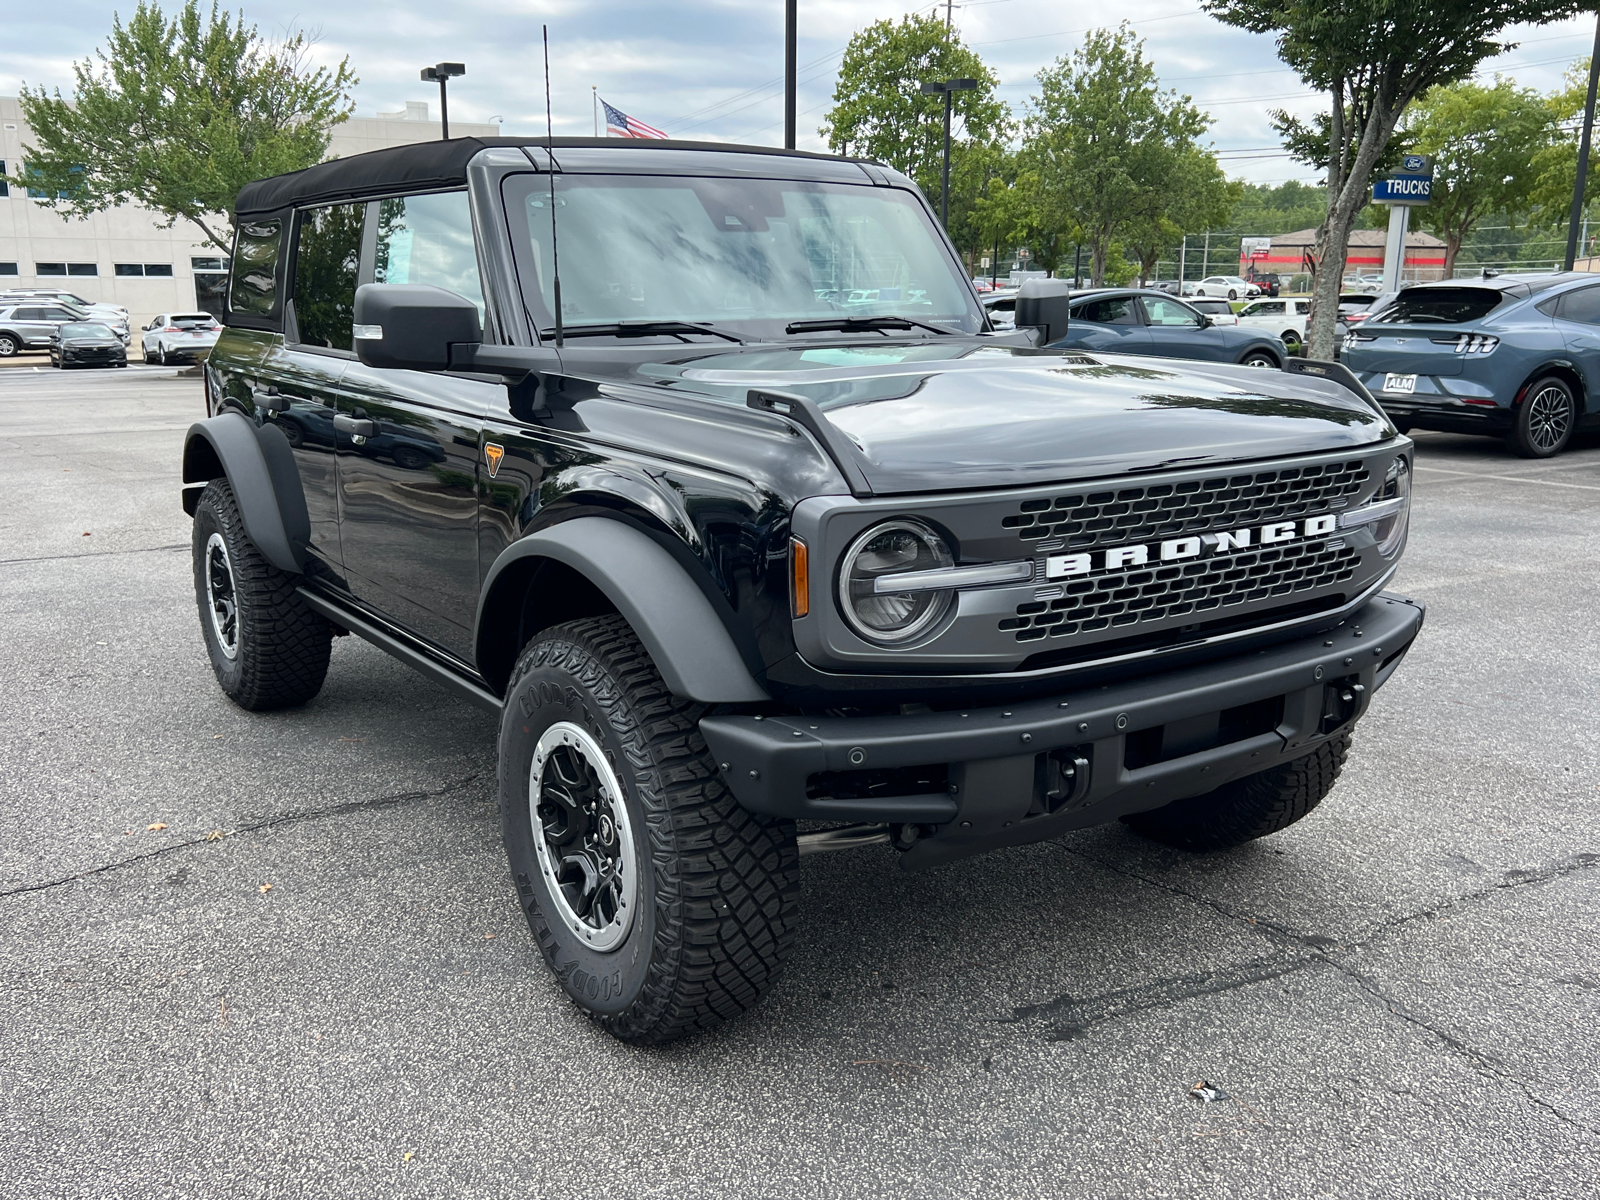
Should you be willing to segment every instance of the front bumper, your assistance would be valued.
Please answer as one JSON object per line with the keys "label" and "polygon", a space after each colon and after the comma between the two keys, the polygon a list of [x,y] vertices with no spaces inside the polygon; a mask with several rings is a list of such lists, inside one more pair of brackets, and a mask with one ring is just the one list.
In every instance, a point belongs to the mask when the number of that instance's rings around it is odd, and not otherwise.
{"label": "front bumper", "polygon": [[[1026,843],[1164,805],[1296,758],[1360,718],[1374,691],[1386,681],[1420,630],[1424,609],[1417,603],[1382,594],[1333,629],[1264,650],[1107,686],[997,707],[872,717],[708,716],[700,727],[736,800],[749,811],[773,816],[833,821],[875,821],[938,826],[902,859],[907,867],[927,866],[1003,845]],[[839,799],[819,779],[869,781],[868,772],[944,765],[946,791]],[[1075,765],[1066,786],[1060,768]]]}

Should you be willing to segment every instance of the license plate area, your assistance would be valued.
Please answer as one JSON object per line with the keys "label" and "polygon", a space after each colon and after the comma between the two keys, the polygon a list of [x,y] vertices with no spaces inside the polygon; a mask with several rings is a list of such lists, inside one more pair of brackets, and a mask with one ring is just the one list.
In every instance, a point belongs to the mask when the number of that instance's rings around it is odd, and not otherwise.
{"label": "license plate area", "polygon": [[1389,373],[1385,375],[1381,391],[1391,393],[1410,395],[1415,393],[1417,375],[1408,373]]}
{"label": "license plate area", "polygon": [[1279,695],[1218,712],[1209,713],[1130,733],[1124,742],[1124,767],[1129,770],[1135,770],[1226,745],[1273,731],[1282,723],[1285,711],[1285,696]]}

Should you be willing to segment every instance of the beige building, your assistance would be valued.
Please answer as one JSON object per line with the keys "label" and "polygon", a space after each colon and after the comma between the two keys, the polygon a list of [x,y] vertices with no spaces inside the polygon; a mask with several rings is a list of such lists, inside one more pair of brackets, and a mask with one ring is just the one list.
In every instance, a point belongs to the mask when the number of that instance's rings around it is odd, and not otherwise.
{"label": "beige building", "polygon": [[[71,291],[87,299],[126,306],[136,330],[157,314],[173,310],[208,309],[215,311],[226,274],[227,258],[189,223],[181,220],[169,229],[161,229],[154,214],[135,205],[125,205],[85,219],[65,217],[27,197],[23,188],[0,186],[0,287],[53,287]],[[374,149],[439,138],[440,124],[430,119],[427,103],[409,101],[402,111],[349,120],[334,129],[328,157],[344,157]],[[20,174],[30,137],[16,97],[0,97],[0,173]],[[458,136],[496,136],[499,126],[452,122],[451,134]]]}

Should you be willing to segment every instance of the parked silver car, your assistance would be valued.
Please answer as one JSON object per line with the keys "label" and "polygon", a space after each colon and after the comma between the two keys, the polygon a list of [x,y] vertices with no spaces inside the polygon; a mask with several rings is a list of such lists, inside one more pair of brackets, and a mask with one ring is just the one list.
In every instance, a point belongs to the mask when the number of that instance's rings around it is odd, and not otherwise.
{"label": "parked silver car", "polygon": [[128,309],[119,305],[91,301],[73,292],[51,288],[15,288],[0,292],[0,306],[12,303],[36,302],[63,305],[78,315],[77,319],[97,322],[109,325],[126,346],[132,338]]}
{"label": "parked silver car", "polygon": [[183,359],[191,359],[203,351],[208,352],[214,347],[223,327],[209,312],[182,312],[158,315],[144,329],[141,341],[143,355],[146,363],[165,364]]}
{"label": "parked silver car", "polygon": [[82,312],[54,302],[25,301],[0,301],[0,358],[8,358],[26,350],[47,350],[57,329],[64,324],[80,322],[86,318]]}

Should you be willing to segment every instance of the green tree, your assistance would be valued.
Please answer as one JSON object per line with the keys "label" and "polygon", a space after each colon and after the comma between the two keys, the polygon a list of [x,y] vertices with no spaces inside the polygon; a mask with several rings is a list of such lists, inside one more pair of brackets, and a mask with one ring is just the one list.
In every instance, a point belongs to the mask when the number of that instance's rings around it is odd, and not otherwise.
{"label": "green tree", "polygon": [[1414,151],[1435,157],[1435,176],[1431,202],[1411,214],[1419,225],[1445,240],[1445,273],[1449,277],[1464,242],[1478,223],[1491,214],[1521,215],[1528,211],[1541,151],[1551,144],[1554,123],[1550,106],[1537,92],[1500,79],[1488,87],[1466,80],[1432,89],[1418,101],[1407,117],[1406,134]]}
{"label": "green tree", "polygon": [[1163,221],[1178,225],[1178,213],[1193,199],[1179,179],[1199,180],[1204,173],[1190,170],[1205,156],[1195,141],[1211,123],[1185,96],[1159,90],[1155,69],[1143,56],[1143,43],[1124,22],[1118,30],[1093,30],[1070,59],[1063,57],[1039,74],[1040,94],[1033,98],[1027,119],[1024,155],[1039,170],[1047,222],[1060,226],[1077,225],[1090,252],[1090,277],[1094,287],[1105,281],[1114,244],[1148,240]]}
{"label": "green tree", "polygon": [[[1576,61],[1566,73],[1563,85],[1545,99],[1551,123],[1551,138],[1540,149],[1534,164],[1534,179],[1529,196],[1533,207],[1545,221],[1564,226],[1569,216],[1576,179],[1579,129],[1586,100],[1590,59],[1585,57]],[[1600,186],[1600,174],[1592,164],[1585,185],[1584,204],[1591,202]]]}
{"label": "green tree", "polygon": [[[909,176],[938,207],[943,149],[943,96],[919,92],[922,82],[955,78],[975,78],[977,89],[953,93],[950,222],[952,231],[962,232],[972,205],[998,167],[998,152],[1012,131],[1009,108],[994,95],[999,79],[937,16],[910,14],[897,23],[881,20],[852,35],[842,59],[832,105],[819,131],[831,149],[882,161]],[[977,243],[957,237],[957,245],[971,246]]]}
{"label": "green tree", "polygon": [[1329,95],[1326,211],[1318,232],[1315,254],[1318,263],[1307,349],[1312,357],[1333,357],[1338,292],[1346,263],[1350,230],[1369,197],[1372,176],[1409,105],[1430,88],[1468,78],[1481,62],[1511,47],[1491,39],[1513,23],[1543,23],[1577,12],[1582,0],[1370,0],[1203,0],[1203,8],[1225,23],[1254,32],[1276,34],[1279,56],[1310,86]]}
{"label": "green tree", "polygon": [[115,16],[107,47],[74,66],[76,85],[71,100],[42,88],[21,90],[21,106],[36,143],[28,149],[18,182],[49,207],[81,217],[132,201],[160,215],[169,229],[180,218],[200,227],[206,241],[231,253],[231,210],[240,187],[253,180],[314,165],[325,156],[332,127],[348,118],[354,106],[347,92],[358,82],[343,59],[334,69],[309,65],[310,42],[300,34],[276,44],[265,43],[255,28],[213,6],[206,16],[192,0],[169,22],[157,5],[141,1],[126,25]]}
{"label": "green tree", "polygon": [[987,180],[985,188],[974,200],[969,221],[975,249],[998,256],[1000,250],[1015,247],[1029,247],[1034,265],[1053,274],[1066,248],[1071,245],[1076,230],[1053,228],[1046,219],[1040,175],[1016,153],[1006,153],[1002,157],[994,174]]}
{"label": "green tree", "polygon": [[1151,279],[1160,257],[1171,252],[1186,231],[1212,228],[1226,221],[1242,196],[1244,185],[1226,179],[1214,155],[1197,147],[1174,155],[1170,170],[1164,176],[1160,211],[1151,219],[1133,225],[1127,236],[1128,247],[1138,265],[1138,278],[1142,282]]}

